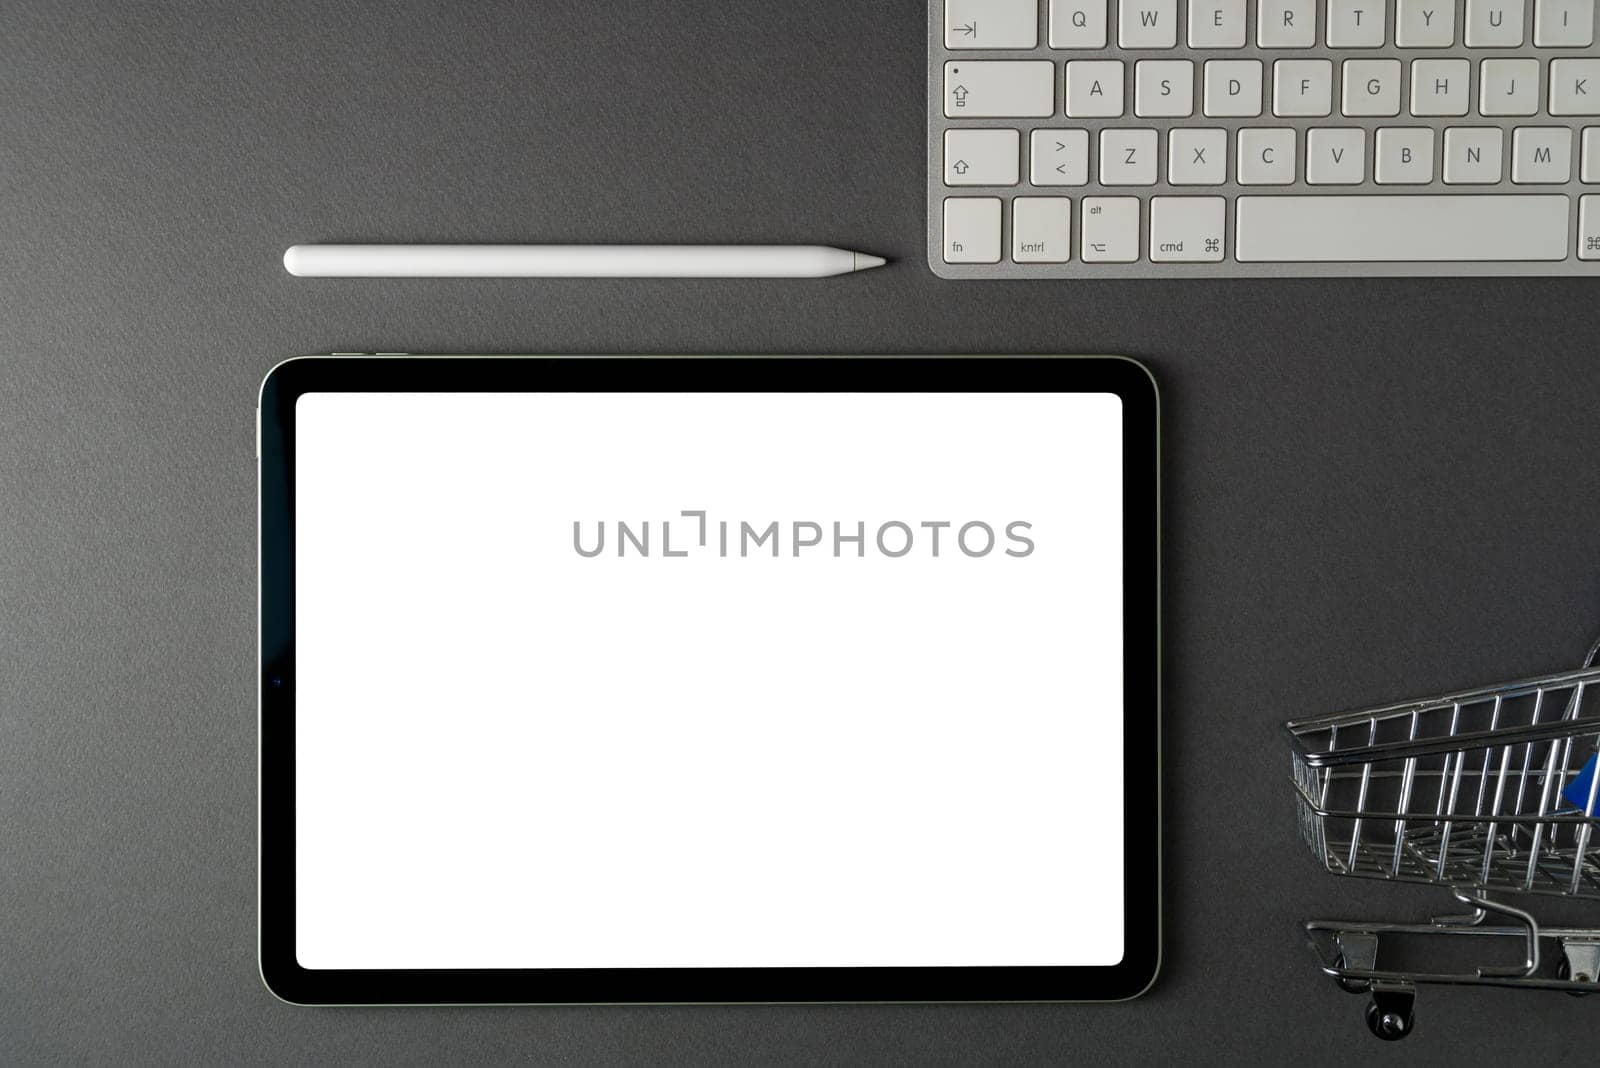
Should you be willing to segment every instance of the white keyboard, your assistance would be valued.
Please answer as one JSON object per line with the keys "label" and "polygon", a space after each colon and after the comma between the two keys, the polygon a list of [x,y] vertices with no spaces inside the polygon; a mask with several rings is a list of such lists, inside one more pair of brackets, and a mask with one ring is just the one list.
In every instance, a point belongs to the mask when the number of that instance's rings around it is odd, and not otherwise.
{"label": "white keyboard", "polygon": [[1600,277],[1600,64],[1594,0],[929,0],[928,255],[933,272],[946,278],[1446,275],[1554,275]]}

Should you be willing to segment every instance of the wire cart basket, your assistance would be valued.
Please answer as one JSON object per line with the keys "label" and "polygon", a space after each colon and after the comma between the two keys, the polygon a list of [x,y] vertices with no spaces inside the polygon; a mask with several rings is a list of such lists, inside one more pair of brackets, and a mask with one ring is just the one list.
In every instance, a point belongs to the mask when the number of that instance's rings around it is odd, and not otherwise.
{"label": "wire cart basket", "polygon": [[1579,995],[1600,991],[1600,928],[1542,927],[1531,913],[1497,899],[1508,893],[1600,900],[1600,843],[1590,841],[1600,819],[1596,749],[1600,744],[1600,668],[1592,667],[1600,647],[1598,639],[1580,670],[1288,723],[1301,836],[1327,871],[1346,876],[1441,885],[1471,911],[1416,924],[1312,920],[1304,930],[1323,971],[1349,992],[1371,994],[1365,1021],[1376,1036],[1393,1041],[1412,1032],[1418,984],[1475,984],[1560,990]]}

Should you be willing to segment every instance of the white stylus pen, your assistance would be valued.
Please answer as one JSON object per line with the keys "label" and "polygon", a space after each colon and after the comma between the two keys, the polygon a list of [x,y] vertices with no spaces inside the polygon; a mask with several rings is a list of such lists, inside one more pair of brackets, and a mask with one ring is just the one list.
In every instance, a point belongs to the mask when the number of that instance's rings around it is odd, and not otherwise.
{"label": "white stylus pen", "polygon": [[825,246],[731,245],[329,245],[294,245],[283,254],[284,265],[290,274],[302,277],[685,277],[818,278],[871,269],[887,262],[881,257]]}

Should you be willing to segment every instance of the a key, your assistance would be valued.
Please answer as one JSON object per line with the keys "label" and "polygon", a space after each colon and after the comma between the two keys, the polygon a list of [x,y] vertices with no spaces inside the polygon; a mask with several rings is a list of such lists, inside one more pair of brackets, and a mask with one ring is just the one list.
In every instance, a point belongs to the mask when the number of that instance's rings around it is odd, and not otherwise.
{"label": "a key", "polygon": [[1359,128],[1315,128],[1308,131],[1306,177],[1308,184],[1360,184],[1365,178],[1365,131]]}
{"label": "a key", "polygon": [[1466,15],[1464,40],[1467,47],[1500,48],[1520,46],[1523,42],[1524,0],[1466,0]]}
{"label": "a key", "polygon": [[1384,45],[1387,10],[1385,0],[1326,0],[1327,10],[1326,45],[1336,48],[1375,48]]}
{"label": "a key", "polygon": [[1149,258],[1154,262],[1220,262],[1224,255],[1225,231],[1225,198],[1209,197],[1153,197],[1150,203],[1150,225]]}
{"label": "a key", "polygon": [[1387,127],[1378,129],[1375,138],[1375,170],[1374,179],[1377,184],[1427,184],[1433,179],[1434,130],[1426,127],[1414,128]]}
{"label": "a key", "polygon": [[1331,113],[1333,68],[1331,61],[1324,59],[1277,60],[1273,68],[1273,114],[1280,117],[1326,116]]}
{"label": "a key", "polygon": [[1418,116],[1465,116],[1469,110],[1470,61],[1463,59],[1418,59],[1411,63],[1411,114]]}
{"label": "a key", "polygon": [[1070,117],[1119,117],[1124,111],[1124,66],[1121,60],[1076,60],[1065,63],[1065,90],[1064,111]]}
{"label": "a key", "polygon": [[1569,115],[1600,115],[1600,59],[1555,59],[1550,63],[1549,113],[1554,116]]}
{"label": "a key", "polygon": [[1226,181],[1227,161],[1227,131],[1223,129],[1174,128],[1169,131],[1168,144],[1168,183],[1174,185],[1220,185]]}
{"label": "a key", "polygon": [[1595,0],[1536,0],[1534,22],[1534,44],[1538,47],[1587,47],[1594,44]]}
{"label": "a key", "polygon": [[1569,198],[1563,195],[1317,195],[1240,196],[1236,202],[1235,258],[1243,262],[1559,261],[1569,257]]}
{"label": "a key", "polygon": [[1580,180],[1585,183],[1600,183],[1600,127],[1587,127],[1583,132],[1581,169]]}
{"label": "a key", "polygon": [[1081,186],[1088,182],[1089,134],[1085,129],[1039,129],[1032,132],[1030,151],[1030,182],[1037,186]]}
{"label": "a key", "polygon": [[1308,48],[1314,46],[1316,34],[1316,0],[1258,0],[1257,37],[1261,48]]}
{"label": "a key", "polygon": [[1501,181],[1502,172],[1503,134],[1499,127],[1450,127],[1445,130],[1443,177],[1446,184],[1495,184]]}
{"label": "a key", "polygon": [[1405,48],[1445,48],[1454,44],[1455,15],[1455,0],[1398,0],[1395,37],[1397,46]]}
{"label": "a key", "polygon": [[1401,66],[1399,59],[1366,59],[1362,60],[1346,60],[1343,65],[1342,113],[1347,116],[1394,116],[1399,114]]}
{"label": "a key", "polygon": [[944,258],[947,263],[995,263],[999,261],[1001,249],[1001,200],[994,197],[951,197],[944,200]]}
{"label": "a key", "polygon": [[1296,133],[1294,129],[1241,129],[1238,133],[1237,181],[1242,185],[1292,184],[1295,176],[1296,144]]}
{"label": "a key", "polygon": [[1572,131],[1565,127],[1517,127],[1513,134],[1512,181],[1517,184],[1563,184],[1570,180],[1571,170]]}
{"label": "a key", "polygon": [[945,44],[948,49],[1032,49],[1038,44],[1038,9],[1035,0],[944,0],[944,22]]}
{"label": "a key", "polygon": [[1104,186],[1131,185],[1154,185],[1157,179],[1157,153],[1158,135],[1154,129],[1108,129],[1102,131],[1100,137],[1100,184]]}
{"label": "a key", "polygon": [[1536,59],[1486,59],[1480,63],[1480,88],[1479,113],[1485,116],[1530,116],[1538,113],[1540,61]]}
{"label": "a key", "polygon": [[1012,202],[1012,259],[1019,263],[1063,263],[1070,258],[1070,234],[1071,200],[1064,197],[1017,197]]}
{"label": "a key", "polygon": [[944,64],[944,114],[950,118],[1046,117],[1054,114],[1054,64],[1049,60],[1037,61],[1018,60],[1006,61],[956,60]]}
{"label": "a key", "polygon": [[1193,49],[1221,49],[1242,48],[1246,43],[1247,36],[1245,0],[1190,0],[1188,7],[1188,44]]}
{"label": "a key", "polygon": [[1177,44],[1177,0],[1119,0],[1118,43],[1123,49],[1148,48],[1171,48]]}
{"label": "a key", "polygon": [[1138,259],[1140,203],[1136,197],[1089,197],[1082,200],[1080,221],[1081,239],[1080,257],[1085,262],[1134,262]]}
{"label": "a key", "polygon": [[1107,42],[1107,0],[1051,0],[1049,42],[1052,49],[1100,49],[1105,47]]}
{"label": "a key", "polygon": [[1135,64],[1135,115],[1142,117],[1186,117],[1193,113],[1194,72],[1192,60],[1141,60]]}
{"label": "a key", "polygon": [[1204,114],[1214,117],[1258,117],[1262,110],[1262,63],[1258,60],[1208,60],[1204,66]]}

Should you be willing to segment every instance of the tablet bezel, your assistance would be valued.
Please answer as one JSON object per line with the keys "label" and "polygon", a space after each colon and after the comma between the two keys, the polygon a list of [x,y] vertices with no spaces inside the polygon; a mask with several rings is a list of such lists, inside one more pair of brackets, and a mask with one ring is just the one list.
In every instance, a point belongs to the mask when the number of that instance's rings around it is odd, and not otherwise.
{"label": "tablet bezel", "polygon": [[[262,383],[258,413],[260,598],[259,723],[260,734],[259,957],[263,981],[278,998],[297,1004],[578,1004],[667,1003],[1099,1001],[1137,997],[1155,981],[1161,957],[1159,550],[1159,402],[1155,383],[1143,365],[1122,357],[1039,357],[900,356],[896,357],[392,357],[297,357],[277,365]],[[294,465],[295,401],[306,392],[1106,392],[1118,395],[1123,405],[1124,655],[1124,958],[1112,966],[317,970],[300,967],[295,956],[294,671]]]}

